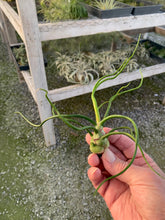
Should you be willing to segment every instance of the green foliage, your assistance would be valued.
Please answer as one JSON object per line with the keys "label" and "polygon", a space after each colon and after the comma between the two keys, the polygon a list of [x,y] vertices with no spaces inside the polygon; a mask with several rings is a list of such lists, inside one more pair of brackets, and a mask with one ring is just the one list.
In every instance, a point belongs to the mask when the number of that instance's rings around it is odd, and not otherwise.
{"label": "green foliage", "polygon": [[[92,82],[94,80],[103,76],[114,73],[122,64],[127,57],[132,53],[134,46],[135,45],[132,45],[121,50],[111,51],[113,50],[102,51],[97,53],[87,52],[80,52],[72,53],[72,54],[56,52],[56,55],[53,57],[51,57],[52,62],[49,68],[53,68],[57,69],[57,73],[61,76],[62,76],[69,82],[73,83],[88,84]],[[131,72],[136,69],[140,67],[137,60],[149,59],[148,53],[142,45],[140,45],[136,52],[137,56],[136,54],[133,59],[130,60],[130,61],[125,68],[126,73],[127,72]]]}
{"label": "green foliage", "polygon": [[162,7],[165,11],[165,1],[163,0],[154,0],[152,1],[156,4],[160,4],[164,7]]}
{"label": "green foliage", "polygon": [[68,1],[64,0],[41,0],[40,2],[41,8],[40,13],[41,13],[44,15],[44,19],[47,21],[54,22],[52,21],[64,20],[69,19],[69,6]]}
{"label": "green foliage", "polygon": [[165,48],[150,42],[151,41],[146,41],[144,44],[145,48],[146,47],[150,53],[158,57],[165,59]]}
{"label": "green foliage", "polygon": [[26,54],[25,46],[23,45],[22,45],[18,47],[14,47],[13,49],[13,53],[16,59],[18,64],[21,66],[27,65],[28,62]]}
{"label": "green foliage", "polygon": [[140,7],[138,6],[143,6],[152,5],[150,4],[155,2],[152,1],[148,1],[150,3],[147,3],[147,1],[143,1],[135,0],[118,0],[121,2],[127,4],[131,6]]}
{"label": "green foliage", "polygon": [[64,76],[67,80],[69,82],[74,83],[87,84],[91,83],[94,79],[98,79],[99,77],[99,75],[97,71],[91,67],[85,54],[83,53],[75,53],[71,56],[57,52],[57,57],[56,55],[55,60],[50,67],[50,68],[55,65],[56,65],[58,72],[60,76]]}
{"label": "green foliage", "polygon": [[96,0],[93,2],[93,6],[94,6],[102,10],[106,10],[113,9],[118,7],[118,2],[115,1],[117,0]]}
{"label": "green foliage", "polygon": [[71,0],[70,5],[70,18],[73,19],[79,19],[88,17],[88,15],[87,10],[83,6],[79,0]]}
{"label": "green foliage", "polygon": [[41,8],[39,12],[41,14],[43,14],[45,21],[53,22],[56,21],[72,19],[78,19],[87,17],[88,15],[86,10],[82,5],[79,0],[69,0],[71,1],[65,0],[41,0],[40,2],[40,6]]}

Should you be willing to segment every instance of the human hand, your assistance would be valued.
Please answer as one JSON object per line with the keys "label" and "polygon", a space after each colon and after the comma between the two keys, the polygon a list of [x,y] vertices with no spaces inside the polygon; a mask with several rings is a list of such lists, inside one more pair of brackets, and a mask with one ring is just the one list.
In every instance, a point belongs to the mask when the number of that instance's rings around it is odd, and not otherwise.
{"label": "human hand", "polygon": [[[122,174],[113,179],[107,181],[100,187],[98,191],[105,201],[114,219],[117,220],[165,220],[165,180],[156,174],[148,167],[143,158],[141,154],[140,150],[138,150],[134,161],[132,165]],[[88,158],[88,162],[91,167],[89,168],[88,172],[88,176],[94,187],[97,188],[103,180],[112,175],[115,175],[122,171],[129,163],[134,153],[135,147],[135,143],[131,139],[124,135],[112,135],[109,137],[110,147],[106,149],[101,158],[99,158],[97,154],[90,154]],[[152,167],[163,176],[165,177],[165,175],[162,171],[152,159],[144,152],[146,158]],[[90,135],[87,133],[86,138],[87,143],[90,144]],[[112,129],[108,128],[104,128],[105,133],[107,133]]]}

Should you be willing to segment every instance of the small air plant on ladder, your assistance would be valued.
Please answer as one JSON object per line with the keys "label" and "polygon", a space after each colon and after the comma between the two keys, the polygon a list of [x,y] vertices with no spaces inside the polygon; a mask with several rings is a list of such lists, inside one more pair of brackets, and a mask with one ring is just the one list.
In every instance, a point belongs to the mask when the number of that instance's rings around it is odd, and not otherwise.
{"label": "small air plant on ladder", "polygon": [[[52,108],[52,116],[48,118],[38,125],[31,123],[21,112],[15,112],[22,116],[29,124],[36,127],[40,127],[49,120],[56,118],[61,119],[65,124],[73,129],[80,131],[85,130],[89,133],[91,137],[90,146],[90,152],[98,154],[102,154],[109,145],[108,137],[112,135],[123,134],[127,136],[132,139],[135,143],[135,149],[134,154],[130,162],[125,169],[124,169],[119,173],[115,175],[111,176],[106,179],[98,186],[97,191],[102,184],[106,181],[116,177],[120,175],[126,171],[131,165],[133,163],[136,156],[137,150],[139,148],[146,163],[151,169],[154,172],[158,175],[161,176],[156,170],[154,170],[148,162],[139,143],[139,137],[138,128],[135,122],[131,118],[127,116],[114,114],[115,115],[109,115],[110,110],[112,102],[119,96],[126,93],[133,91],[141,87],[143,82],[143,77],[141,72],[141,80],[138,86],[130,89],[128,89],[129,83],[123,86],[118,90],[116,94],[111,97],[108,101],[103,103],[99,107],[95,95],[96,91],[100,85],[107,81],[115,79],[122,72],[129,62],[134,55],[139,44],[140,36],[139,37],[138,42],[132,54],[129,58],[125,60],[118,70],[113,73],[104,76],[99,79],[94,86],[91,95],[95,116],[95,120],[92,119],[84,115],[78,114],[71,114],[69,115],[65,114],[61,114],[56,107],[50,100],[48,96],[48,92],[46,90],[42,89],[45,93],[46,98],[51,106]],[[112,129],[109,133],[105,133],[103,129],[105,122],[114,118],[127,120],[132,123],[133,130],[129,127],[119,127]],[[100,115],[100,110],[104,104],[108,104],[103,119]],[[77,120],[82,119],[87,121],[90,125],[84,125]],[[123,128],[125,129],[123,132]]]}

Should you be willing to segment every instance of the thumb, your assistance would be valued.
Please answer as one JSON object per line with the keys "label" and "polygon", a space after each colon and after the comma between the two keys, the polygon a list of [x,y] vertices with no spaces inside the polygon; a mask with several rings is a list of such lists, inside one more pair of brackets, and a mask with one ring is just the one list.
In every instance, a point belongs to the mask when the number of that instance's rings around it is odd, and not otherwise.
{"label": "thumb", "polygon": [[[127,161],[120,160],[108,147],[104,152],[102,156],[102,161],[106,170],[113,176],[114,175],[116,175],[123,171],[129,164]],[[123,182],[127,183],[129,186],[133,180],[136,179],[138,168],[138,167],[132,164],[125,172],[118,176],[116,178]]]}

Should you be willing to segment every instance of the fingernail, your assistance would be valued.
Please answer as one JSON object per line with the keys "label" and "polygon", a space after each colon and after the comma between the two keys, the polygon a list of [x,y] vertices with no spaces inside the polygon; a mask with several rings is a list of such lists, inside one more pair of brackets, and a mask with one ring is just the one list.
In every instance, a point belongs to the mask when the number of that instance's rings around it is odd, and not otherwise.
{"label": "fingernail", "polygon": [[108,148],[106,148],[103,154],[104,159],[110,163],[113,163],[114,162],[116,158],[113,152]]}

